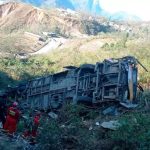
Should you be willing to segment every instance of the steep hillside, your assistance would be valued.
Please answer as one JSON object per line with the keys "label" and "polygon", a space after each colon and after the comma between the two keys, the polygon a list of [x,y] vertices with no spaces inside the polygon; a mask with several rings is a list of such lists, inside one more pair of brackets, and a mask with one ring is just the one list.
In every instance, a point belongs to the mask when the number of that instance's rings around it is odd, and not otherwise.
{"label": "steep hillside", "polygon": [[[43,32],[49,32],[47,33],[53,32],[62,37],[69,38],[68,42],[69,44],[63,47],[69,47],[70,42],[70,38],[78,38],[72,41],[75,43],[80,43],[81,38],[86,41],[92,38],[89,36],[98,35],[105,33],[113,33],[117,32],[122,33],[129,33],[138,37],[142,37],[148,34],[149,30],[149,26],[142,23],[138,24],[125,22],[119,22],[109,21],[102,17],[95,17],[90,15],[86,13],[81,13],[68,9],[62,9],[58,8],[52,9],[42,9],[24,3],[10,2],[6,3],[0,5],[0,37],[1,41],[0,42],[1,46],[0,48],[0,52],[11,53],[17,52],[18,53],[33,52],[37,51],[50,41],[50,39],[47,40],[46,43],[39,41],[39,39],[32,37],[26,37],[24,32],[30,32],[38,35],[43,37]],[[111,39],[107,40],[99,38],[98,41],[93,41],[89,44],[96,45],[96,50],[98,46],[100,47],[106,43],[110,44]],[[88,43],[87,46],[83,46],[82,45],[81,49],[91,49]],[[94,1],[95,6],[97,3],[97,1]],[[57,45],[63,45],[61,43]],[[84,44],[86,45],[85,41]]]}
{"label": "steep hillside", "polygon": [[97,18],[95,18],[89,15],[76,12],[69,9],[65,10],[66,9],[42,9],[24,3],[10,2],[9,3],[5,3],[0,5],[0,36],[1,40],[0,43],[1,47],[0,48],[0,52],[11,53],[20,52],[18,53],[34,52],[38,50],[49,41],[49,40],[44,43],[43,43],[36,38],[30,36],[30,37],[25,36],[25,32],[27,31],[33,33],[43,36],[43,32],[53,32],[62,37],[79,38],[85,38],[89,35],[96,35],[100,33],[101,32],[108,32],[115,31],[116,29],[108,24],[103,22],[101,17]]}
{"label": "steep hillside", "polygon": [[11,32],[15,31],[19,29],[23,29],[24,28],[29,29],[33,28],[39,30],[53,30],[57,27],[59,31],[60,32],[67,35],[81,34],[85,33],[86,34],[96,34],[101,31],[106,32],[114,29],[109,28],[109,26],[105,26],[101,24],[98,20],[94,20],[90,18],[86,17],[87,18],[81,18],[84,17],[76,12],[70,10],[58,9],[45,10],[22,3],[21,3],[9,2],[11,3],[7,3],[0,5],[0,29],[3,30],[7,30],[7,32]]}
{"label": "steep hillside", "polygon": [[10,31],[17,30],[26,26],[30,26],[43,23],[47,23],[51,21],[51,19],[48,14],[44,12],[44,11],[37,8],[32,7],[32,6],[21,3],[17,3],[11,2],[13,3],[8,3],[0,5],[0,27],[1,29],[6,28],[10,30]]}

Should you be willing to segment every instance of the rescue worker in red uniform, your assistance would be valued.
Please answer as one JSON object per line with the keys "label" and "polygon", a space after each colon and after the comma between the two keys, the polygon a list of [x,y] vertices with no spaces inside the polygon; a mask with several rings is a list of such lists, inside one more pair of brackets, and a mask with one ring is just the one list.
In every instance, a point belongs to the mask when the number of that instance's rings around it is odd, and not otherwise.
{"label": "rescue worker in red uniform", "polygon": [[17,101],[16,103],[15,101],[12,106],[8,108],[8,110],[5,124],[4,125],[4,130],[8,131],[8,133],[12,134],[16,132],[17,124],[19,120],[20,114],[20,112],[17,107],[18,105]]}
{"label": "rescue worker in red uniform", "polygon": [[40,117],[41,115],[39,111],[35,116],[33,120],[33,125],[32,132],[32,136],[34,139],[37,135],[37,131],[40,123]]}
{"label": "rescue worker in red uniform", "polygon": [[37,134],[37,132],[40,122],[40,115],[41,117],[40,112],[39,112],[37,113],[36,113],[34,117],[32,116],[34,115],[30,114],[28,119],[26,120],[25,121],[25,130],[23,134],[23,137],[26,138],[36,138]]}

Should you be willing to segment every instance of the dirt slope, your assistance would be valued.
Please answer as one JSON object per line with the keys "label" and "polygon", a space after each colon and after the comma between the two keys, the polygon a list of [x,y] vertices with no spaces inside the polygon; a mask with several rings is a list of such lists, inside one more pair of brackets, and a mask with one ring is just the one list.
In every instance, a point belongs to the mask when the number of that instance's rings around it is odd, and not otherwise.
{"label": "dirt slope", "polygon": [[1,5],[0,6],[0,28],[12,28],[16,29],[20,27],[21,29],[24,26],[37,25],[35,24],[45,23],[46,21],[50,21],[50,19],[49,17],[44,11],[37,8],[32,7],[32,6],[21,3],[10,2],[12,3],[8,3]]}
{"label": "dirt slope", "polygon": [[[5,3],[0,5],[0,40],[1,38],[0,45],[1,45],[0,50],[1,52],[5,52],[11,53],[13,49],[14,53],[18,52],[22,53],[26,53],[35,52],[42,48],[45,43],[43,43],[37,39],[30,37],[26,37],[24,33],[27,31],[38,35],[43,36],[43,32],[54,32],[63,37],[76,37],[78,42],[80,43],[82,39],[86,41],[87,35],[95,35],[102,31],[102,32],[106,32],[112,30],[112,27],[103,24],[101,21],[95,20],[87,15],[83,16],[83,14],[74,11],[61,9],[51,9],[49,10],[45,9],[41,9],[24,3],[11,2]],[[91,42],[86,46],[80,48],[86,50],[87,50],[87,46],[90,50],[96,47],[100,47],[106,42],[99,42],[99,40],[95,43],[93,40],[92,45],[98,45],[90,48]],[[70,38],[64,46],[64,48],[71,47],[72,43],[76,46],[76,39],[71,42]],[[63,48],[63,45],[61,43],[61,47]],[[83,44],[79,44],[79,46]]]}
{"label": "dirt slope", "polygon": [[68,10],[60,9],[52,9],[50,10],[42,9],[29,5],[23,3],[9,2],[10,3],[5,3],[1,5],[0,6],[0,29],[2,30],[6,29],[7,31],[11,32],[15,30],[21,29],[25,27],[29,29],[34,28],[34,31],[38,26],[38,30],[51,30],[49,29],[57,30],[57,32],[60,32],[66,35],[69,35],[78,36],[84,33],[89,34],[96,34],[97,32],[110,30],[110,28],[102,25],[101,23],[97,21],[87,17],[83,17],[82,15],[76,12]]}

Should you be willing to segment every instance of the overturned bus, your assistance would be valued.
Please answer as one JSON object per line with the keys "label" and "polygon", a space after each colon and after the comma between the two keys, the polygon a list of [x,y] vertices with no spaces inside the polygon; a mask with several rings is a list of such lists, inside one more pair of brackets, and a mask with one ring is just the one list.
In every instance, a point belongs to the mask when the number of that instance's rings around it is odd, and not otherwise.
{"label": "overturned bus", "polygon": [[123,104],[132,104],[136,103],[137,87],[137,75],[138,77],[137,61],[134,57],[130,56],[117,59],[106,59],[102,62],[98,62],[94,65],[92,64],[84,64],[80,67],[70,66],[65,67],[65,71],[35,79],[28,82],[27,87],[26,101],[30,106],[31,108],[42,109],[46,110],[47,109],[56,109],[60,107],[67,101],[75,103],[89,103],[93,105],[99,104],[103,102],[114,101]]}

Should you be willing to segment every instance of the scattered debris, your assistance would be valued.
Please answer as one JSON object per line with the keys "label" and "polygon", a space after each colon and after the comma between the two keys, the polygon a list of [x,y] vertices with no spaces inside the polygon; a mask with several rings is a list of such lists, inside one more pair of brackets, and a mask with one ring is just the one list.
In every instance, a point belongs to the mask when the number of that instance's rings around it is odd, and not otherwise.
{"label": "scattered debris", "polygon": [[99,126],[101,124],[98,122],[96,122],[95,125]]}
{"label": "scattered debris", "polygon": [[107,122],[103,122],[101,125],[101,127],[112,130],[116,130],[122,125],[117,121],[111,121]]}
{"label": "scattered debris", "polygon": [[65,125],[62,125],[59,127],[64,128],[65,128]]}
{"label": "scattered debris", "polygon": [[102,111],[103,115],[112,115],[116,116],[119,115],[119,112],[118,112],[116,107],[114,106],[110,106],[112,107],[109,107],[104,110],[103,109],[103,113]]}
{"label": "scattered debris", "polygon": [[26,120],[30,119],[26,116],[24,115],[23,115],[22,118]]}
{"label": "scattered debris", "polygon": [[48,116],[52,117],[50,118],[57,119],[58,117],[58,115],[53,112],[50,112],[49,114],[48,112]]}
{"label": "scattered debris", "polygon": [[122,103],[124,102],[120,103],[123,107],[130,109],[135,108],[139,105],[138,104],[128,103]]}
{"label": "scattered debris", "polygon": [[89,131],[93,130],[93,128],[94,127],[90,126]]}

